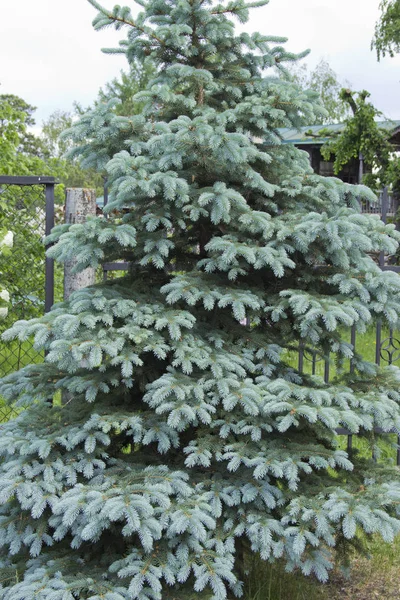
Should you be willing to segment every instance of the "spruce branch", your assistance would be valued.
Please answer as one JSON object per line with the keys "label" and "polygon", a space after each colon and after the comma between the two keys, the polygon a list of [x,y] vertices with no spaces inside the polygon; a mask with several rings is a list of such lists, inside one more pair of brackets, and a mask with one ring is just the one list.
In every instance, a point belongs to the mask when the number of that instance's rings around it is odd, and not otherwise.
{"label": "spruce branch", "polygon": [[215,15],[220,14],[235,14],[247,9],[260,7],[265,6],[269,4],[269,0],[261,0],[253,2],[245,2],[242,0],[233,0],[235,1],[229,2],[227,6],[219,5],[212,9],[210,13]]}
{"label": "spruce branch", "polygon": [[[161,46],[165,46],[165,42],[155,34],[151,28],[138,25],[132,18],[127,18],[127,16],[121,16],[117,13],[110,12],[98,3],[97,0],[86,0],[95,8],[105,17],[109,20],[110,24],[113,22],[122,25],[126,25],[135,29],[141,32],[151,38],[157,41]],[[107,26],[107,23],[100,23],[99,28]],[[120,9],[119,5],[117,8]],[[126,14],[130,14],[130,12]]]}

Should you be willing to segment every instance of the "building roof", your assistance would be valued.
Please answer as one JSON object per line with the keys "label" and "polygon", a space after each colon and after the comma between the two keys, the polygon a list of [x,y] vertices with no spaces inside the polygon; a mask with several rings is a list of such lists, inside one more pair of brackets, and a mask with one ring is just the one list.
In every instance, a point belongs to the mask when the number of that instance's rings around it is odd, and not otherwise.
{"label": "building roof", "polygon": [[[332,133],[339,133],[344,129],[345,125],[344,123],[336,123],[338,124],[322,125],[315,125],[298,128],[281,128],[277,129],[278,134],[281,138],[283,143],[291,143],[297,145],[322,145],[328,141],[328,137],[317,137],[320,130],[327,130]],[[381,121],[377,122],[380,128],[391,132],[390,140],[396,145],[400,145],[400,120],[394,120],[392,121]]]}

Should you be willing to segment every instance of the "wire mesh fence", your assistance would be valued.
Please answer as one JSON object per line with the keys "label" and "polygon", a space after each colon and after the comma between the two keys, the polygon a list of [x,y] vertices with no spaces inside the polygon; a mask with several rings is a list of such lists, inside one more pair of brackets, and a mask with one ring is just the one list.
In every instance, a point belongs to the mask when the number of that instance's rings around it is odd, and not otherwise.
{"label": "wire mesh fence", "polygon": [[[54,215],[54,178],[26,177],[9,177],[1,176],[0,181],[0,205],[2,226],[14,233],[14,244],[10,255],[0,257],[1,284],[10,294],[11,298],[7,317],[0,321],[0,335],[17,320],[26,320],[41,316],[48,310],[53,302],[54,287],[53,264],[45,256],[44,236],[52,228]],[[21,368],[26,365],[43,361],[43,354],[35,349],[31,340],[6,342],[0,339],[0,376],[6,375]],[[13,408],[6,405],[0,399],[0,422],[7,420],[16,414]]]}

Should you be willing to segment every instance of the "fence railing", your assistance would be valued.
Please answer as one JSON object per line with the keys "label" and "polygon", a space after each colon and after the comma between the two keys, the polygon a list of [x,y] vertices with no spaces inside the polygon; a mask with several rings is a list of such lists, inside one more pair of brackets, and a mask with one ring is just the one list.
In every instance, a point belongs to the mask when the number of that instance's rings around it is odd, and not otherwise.
{"label": "fence railing", "polygon": [[[367,343],[374,345],[374,352],[373,361],[379,366],[383,363],[390,365],[400,363],[400,333],[391,329],[383,331],[382,320],[377,321],[374,336],[367,337]],[[389,193],[387,186],[379,192],[376,205],[365,203],[361,207],[362,213],[377,214],[385,224],[388,218],[396,214],[398,207],[398,197]],[[321,357],[315,350],[304,348],[299,349],[298,366],[300,372],[304,371],[305,360],[311,363],[311,373],[315,375],[318,362],[323,361],[324,367],[324,381],[329,384],[330,374],[330,357]],[[380,252],[378,258],[378,262],[381,269],[400,273],[400,266],[393,264],[388,264],[388,256]],[[353,449],[353,434],[344,428],[336,429],[337,434],[347,436],[347,450],[350,454]],[[397,439],[396,464],[400,467],[400,436],[397,431],[393,432],[384,432],[379,428],[375,428],[373,433],[377,434],[388,433],[396,433]],[[350,334],[350,341],[353,351],[357,351],[357,334],[354,326]],[[350,360],[349,371],[353,372],[354,366]],[[372,448],[373,458],[375,452]],[[369,348],[364,348],[365,353]]]}
{"label": "fence railing", "polygon": [[[383,329],[381,321],[378,321],[374,329],[358,337],[355,327],[351,328],[349,335],[349,342],[353,347],[353,351],[357,351],[358,342],[363,345],[361,354],[367,359],[379,366],[386,365],[395,365],[400,366],[400,333],[392,329]],[[322,355],[320,351],[302,344],[298,352],[298,358],[297,365],[299,373],[307,373],[313,375],[321,375],[326,383],[330,382],[333,364],[332,356],[328,355]],[[339,428],[335,431],[338,435],[347,437],[347,450],[350,454],[353,450],[353,436],[359,434],[355,434],[345,428]],[[371,433],[379,435],[382,434],[395,434],[397,438],[396,461],[397,466],[400,466],[400,435],[397,431],[385,432],[380,428],[375,428]],[[351,360],[349,362],[349,370],[351,374],[354,370],[354,366]],[[372,457],[376,459],[376,449],[374,446],[371,451]]]}
{"label": "fence railing", "polygon": [[[399,199],[398,194],[390,193],[384,190],[377,191],[377,198],[376,202],[372,202],[368,200],[364,200],[361,204],[361,212],[368,214],[374,214],[380,216],[385,212],[386,216],[395,216],[397,212],[399,205]],[[386,203],[386,206],[383,205]]]}

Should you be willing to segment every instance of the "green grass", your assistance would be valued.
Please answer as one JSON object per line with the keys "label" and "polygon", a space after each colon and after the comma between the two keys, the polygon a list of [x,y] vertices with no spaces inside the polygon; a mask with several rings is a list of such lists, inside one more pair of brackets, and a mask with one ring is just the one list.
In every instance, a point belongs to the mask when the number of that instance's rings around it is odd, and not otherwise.
{"label": "green grass", "polygon": [[[362,355],[365,360],[375,363],[376,357],[376,327],[371,327],[363,334],[357,334],[355,347],[357,353]],[[324,377],[325,363],[319,356],[313,365],[312,355],[306,351],[303,361],[303,369],[306,374],[313,374],[313,367],[316,376]],[[295,351],[288,351],[282,356],[287,360],[288,364],[296,368],[298,367],[298,353]],[[329,374],[331,379],[336,375],[337,371],[335,361],[335,356],[331,354],[329,362]],[[381,336],[381,343],[389,338],[389,329],[386,327],[382,327]],[[351,339],[351,334],[350,330],[346,330],[343,334],[344,341],[350,343]],[[344,371],[349,371],[350,367],[350,361],[346,360],[343,366]],[[394,336],[400,339],[400,332],[395,331]],[[381,357],[381,366],[388,364]]]}
{"label": "green grass", "polygon": [[300,573],[286,573],[283,561],[278,561],[272,564],[266,563],[254,556],[250,565],[250,571],[248,580],[245,589],[244,600],[330,600],[323,586],[309,577],[305,577]]}
{"label": "green grass", "polygon": [[245,591],[244,600],[400,600],[400,581],[399,577],[400,561],[400,536],[391,544],[383,542],[379,537],[374,536],[368,544],[369,557],[354,557],[351,562],[351,572],[349,577],[345,577],[339,569],[334,570],[328,583],[323,585],[311,577],[305,577],[300,572],[286,573],[283,562],[279,561],[273,564],[266,563],[257,558],[252,559],[249,578]]}

